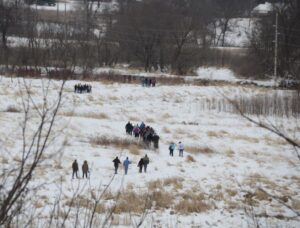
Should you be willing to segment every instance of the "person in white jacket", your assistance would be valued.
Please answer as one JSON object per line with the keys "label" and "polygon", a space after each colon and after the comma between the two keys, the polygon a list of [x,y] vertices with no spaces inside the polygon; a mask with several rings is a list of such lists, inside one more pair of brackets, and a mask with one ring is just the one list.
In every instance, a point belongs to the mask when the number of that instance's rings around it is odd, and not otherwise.
{"label": "person in white jacket", "polygon": [[178,146],[179,154],[180,157],[183,157],[184,146],[182,142],[179,142]]}

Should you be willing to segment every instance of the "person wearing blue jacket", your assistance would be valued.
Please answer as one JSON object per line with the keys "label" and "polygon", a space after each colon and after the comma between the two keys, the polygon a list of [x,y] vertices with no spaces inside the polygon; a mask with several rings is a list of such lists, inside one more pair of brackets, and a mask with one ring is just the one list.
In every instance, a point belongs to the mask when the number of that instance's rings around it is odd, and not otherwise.
{"label": "person wearing blue jacket", "polygon": [[132,163],[129,161],[128,156],[125,161],[124,159],[123,165],[125,170],[125,174],[126,176],[128,171],[129,165],[130,164]]}
{"label": "person wearing blue jacket", "polygon": [[172,156],[173,156],[173,153],[176,147],[176,144],[172,142],[171,142],[169,146],[169,155]]}

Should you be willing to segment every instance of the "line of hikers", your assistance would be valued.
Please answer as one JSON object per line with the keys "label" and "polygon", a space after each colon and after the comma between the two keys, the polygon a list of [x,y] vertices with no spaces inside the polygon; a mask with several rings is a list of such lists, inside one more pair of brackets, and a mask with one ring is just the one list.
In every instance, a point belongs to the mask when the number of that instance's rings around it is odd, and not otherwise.
{"label": "line of hikers", "polygon": [[183,157],[184,145],[181,141],[177,144],[179,145],[177,145],[173,142],[170,143],[169,148],[169,154],[170,156],[174,156],[174,151],[176,148],[177,147],[179,152],[179,156],[182,157]]}
{"label": "line of hikers", "polygon": [[[138,163],[137,167],[139,167],[139,173],[142,173],[143,167],[146,174],[147,170],[147,167],[149,163],[149,158],[146,153],[146,155],[143,158],[142,157]],[[127,175],[130,163],[131,165],[132,163],[127,156],[127,158],[123,161],[124,172],[125,170],[125,175]],[[114,164],[115,174],[117,174],[119,166],[120,163],[121,165],[121,162],[117,156],[113,161]]]}
{"label": "line of hikers", "polygon": [[146,126],[144,122],[140,122],[142,123],[140,125],[136,124],[135,126],[129,121],[125,126],[126,133],[129,135],[133,135],[136,138],[142,138],[147,147],[149,147],[151,143],[152,142],[153,142],[154,148],[157,149],[158,149],[159,145],[159,138],[160,138],[152,127],[148,126]]}
{"label": "line of hikers", "polygon": [[156,85],[156,79],[142,77],[141,79],[141,83],[143,87],[155,87]]}
{"label": "line of hikers", "polygon": [[[143,167],[146,174],[147,170],[147,167],[149,163],[149,158],[146,153],[146,155],[142,158],[141,158],[137,165],[139,168],[139,173],[142,173]],[[72,164],[72,178],[73,180],[75,175],[77,179],[78,177],[79,166],[77,160],[73,160],[75,161]],[[88,164],[86,160],[85,160],[82,166],[82,177],[84,180],[84,177],[89,178],[88,173],[90,173]],[[131,165],[132,163],[127,156],[127,158],[123,161],[124,172],[125,170],[125,175],[127,175],[130,163]],[[117,174],[119,166],[121,163],[120,158],[119,160],[118,156],[112,161],[114,164],[115,175],[116,174]]]}
{"label": "line of hikers", "polygon": [[[83,173],[82,178],[86,177],[87,178],[88,178],[89,168],[87,161],[85,160],[82,166],[82,175]],[[73,171],[72,176],[72,180],[76,174],[76,178],[78,178],[78,174],[79,168],[77,161],[78,160],[74,160],[74,162],[72,164],[72,169]]]}
{"label": "line of hikers", "polygon": [[74,92],[77,93],[91,93],[92,91],[92,86],[87,84],[76,84],[74,87]]}

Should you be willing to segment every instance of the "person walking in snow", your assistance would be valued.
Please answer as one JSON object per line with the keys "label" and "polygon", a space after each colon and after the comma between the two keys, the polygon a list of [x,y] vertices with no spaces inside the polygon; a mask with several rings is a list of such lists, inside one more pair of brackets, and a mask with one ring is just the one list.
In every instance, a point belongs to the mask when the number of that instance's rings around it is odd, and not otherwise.
{"label": "person walking in snow", "polygon": [[147,171],[147,167],[149,163],[149,157],[147,155],[147,153],[143,159],[144,169],[145,174]]}
{"label": "person walking in snow", "polygon": [[124,171],[125,169],[125,175],[127,175],[128,170],[129,166],[131,163],[128,158],[127,156],[126,160],[123,161]]}
{"label": "person walking in snow", "polygon": [[117,174],[117,169],[118,171],[119,164],[121,164],[121,163],[118,157],[116,157],[113,161],[115,170],[115,174]]}
{"label": "person walking in snow", "polygon": [[182,142],[179,142],[178,146],[179,154],[180,157],[183,157],[184,146]]}
{"label": "person walking in snow", "polygon": [[82,166],[83,180],[85,175],[87,179],[88,177],[88,175],[89,169],[87,161],[85,160]]}
{"label": "person walking in snow", "polygon": [[142,157],[140,160],[141,161],[139,161],[137,166],[139,167],[139,173],[142,173],[143,165],[144,167],[144,161]]}
{"label": "person walking in snow", "polygon": [[138,123],[133,129],[133,131],[135,138],[138,138],[139,137],[140,129],[138,125]]}
{"label": "person walking in snow", "polygon": [[125,126],[126,133],[130,135],[132,135],[133,126],[130,122],[130,120]]}
{"label": "person walking in snow", "polygon": [[75,161],[72,163],[72,171],[73,169],[72,178],[73,180],[74,176],[75,174],[77,179],[78,177],[78,168],[79,170],[77,160],[73,160]]}
{"label": "person walking in snow", "polygon": [[172,156],[173,156],[173,152],[174,152],[176,146],[175,143],[171,142],[169,146],[169,155]]}

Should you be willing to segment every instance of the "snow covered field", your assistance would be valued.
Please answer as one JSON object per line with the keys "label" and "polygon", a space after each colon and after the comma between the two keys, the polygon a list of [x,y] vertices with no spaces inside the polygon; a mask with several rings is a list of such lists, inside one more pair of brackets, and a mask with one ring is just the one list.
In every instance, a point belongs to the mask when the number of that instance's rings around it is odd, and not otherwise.
{"label": "snow covered field", "polygon": [[[138,207],[131,201],[136,201],[144,194],[152,194],[152,205],[142,227],[247,227],[253,225],[253,219],[245,213],[245,208],[249,209],[249,201],[262,227],[300,227],[300,222],[294,213],[260,191],[259,186],[272,194],[288,198],[287,203],[300,211],[300,192],[299,163],[291,147],[282,140],[264,130],[253,125],[237,115],[201,108],[202,100],[209,102],[222,97],[220,91],[228,97],[262,95],[289,92],[260,88],[232,87],[162,86],[147,88],[138,85],[128,84],[89,82],[93,87],[91,94],[77,94],[73,92],[74,86],[79,81],[68,81],[64,90],[63,101],[54,130],[54,141],[47,151],[48,157],[35,173],[33,187],[45,183],[37,189],[31,200],[37,211],[46,219],[53,203],[60,193],[65,206],[77,188],[83,188],[82,198],[88,197],[90,192],[95,193],[100,192],[112,181],[108,191],[113,196],[121,189],[121,199],[126,202],[126,207]],[[23,80],[0,77],[0,146],[1,152],[0,163],[3,168],[18,162],[22,145],[22,137],[20,125],[23,119],[21,100]],[[124,127],[128,120],[135,124],[143,121],[154,128],[160,136],[160,146],[158,150],[141,148],[135,145],[124,146],[117,143],[121,140],[135,140],[130,136],[126,136]],[[81,166],[84,160],[88,161],[91,171],[89,180],[71,178],[71,165],[76,158]],[[273,116],[269,119],[288,132],[299,138],[300,129],[296,119],[290,119]],[[47,85],[46,80],[25,80],[30,87],[30,93],[37,107],[41,107],[43,90],[43,86]],[[128,156],[132,163],[126,177],[122,168],[114,178],[112,161],[118,155],[122,161]],[[131,226],[131,214],[120,207],[114,217],[113,226]],[[172,141],[176,143],[182,141],[186,148],[183,159],[179,157],[176,149],[174,158],[168,155],[168,144]],[[150,159],[148,173],[138,173],[137,163],[147,153]],[[56,99],[60,81],[51,81],[48,98],[50,103]],[[114,203],[113,197],[105,196],[101,202],[104,207],[108,207]],[[32,133],[37,124],[37,115],[32,115],[30,130],[28,134]],[[108,143],[100,141],[106,137],[116,141]],[[139,217],[138,210],[132,215],[137,221]],[[128,192],[133,194],[130,199],[125,197]]]}

